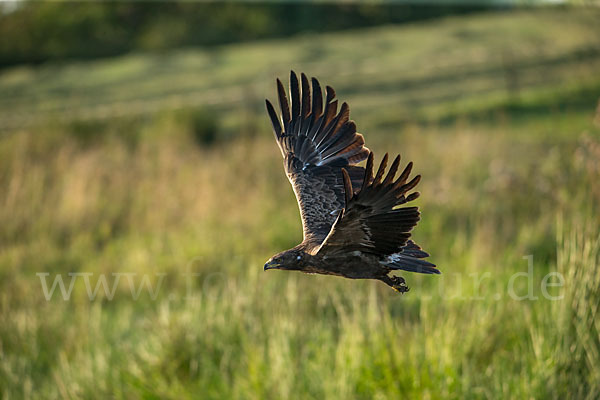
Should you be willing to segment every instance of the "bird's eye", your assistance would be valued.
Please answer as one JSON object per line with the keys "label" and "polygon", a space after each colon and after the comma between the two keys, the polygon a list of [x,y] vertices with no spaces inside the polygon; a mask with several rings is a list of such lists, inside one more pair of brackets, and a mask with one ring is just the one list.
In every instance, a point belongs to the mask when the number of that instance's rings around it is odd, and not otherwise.
{"label": "bird's eye", "polygon": [[300,255],[298,255],[297,258],[297,260],[301,260],[302,256]]}

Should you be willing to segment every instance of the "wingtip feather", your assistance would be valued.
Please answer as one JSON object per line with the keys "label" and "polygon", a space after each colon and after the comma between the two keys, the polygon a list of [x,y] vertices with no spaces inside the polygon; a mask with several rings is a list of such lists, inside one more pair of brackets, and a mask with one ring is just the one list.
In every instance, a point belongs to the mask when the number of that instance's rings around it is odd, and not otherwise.
{"label": "wingtip feather", "polygon": [[284,129],[288,129],[289,124],[290,120],[290,114],[289,105],[286,93],[283,85],[280,79],[278,77],[276,80],[281,114],[284,126]]}
{"label": "wingtip feather", "polygon": [[381,162],[372,184],[374,186],[378,186],[381,182],[381,178],[382,178],[385,171],[386,165],[387,167],[388,157],[390,156],[386,152]]}
{"label": "wingtip feather", "polygon": [[361,192],[365,190],[371,181],[373,176],[373,160],[374,156],[372,151],[371,152],[370,150],[367,158],[367,162],[365,170],[365,173],[362,186],[361,188]]}
{"label": "wingtip feather", "polygon": [[349,204],[352,197],[353,193],[352,185],[350,177],[346,169],[342,167],[342,172],[344,185],[345,199],[345,207],[347,208]]}

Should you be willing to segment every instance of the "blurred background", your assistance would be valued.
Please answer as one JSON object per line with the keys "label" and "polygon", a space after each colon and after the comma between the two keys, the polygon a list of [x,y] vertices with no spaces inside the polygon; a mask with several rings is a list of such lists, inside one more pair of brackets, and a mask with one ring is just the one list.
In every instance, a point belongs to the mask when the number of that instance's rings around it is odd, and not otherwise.
{"label": "blurred background", "polygon": [[[363,3],[25,2],[0,2],[0,398],[34,398],[395,399],[599,398],[600,394],[600,236],[600,10],[597,6],[550,2],[482,2],[429,4]],[[264,109],[264,98],[276,99],[275,77],[287,82],[291,68],[334,87],[378,160],[385,152],[400,153],[424,177],[419,185],[422,219],[413,235],[444,273],[440,276],[404,275],[412,291],[402,296],[379,283],[261,270],[266,258],[302,240],[300,217]]]}

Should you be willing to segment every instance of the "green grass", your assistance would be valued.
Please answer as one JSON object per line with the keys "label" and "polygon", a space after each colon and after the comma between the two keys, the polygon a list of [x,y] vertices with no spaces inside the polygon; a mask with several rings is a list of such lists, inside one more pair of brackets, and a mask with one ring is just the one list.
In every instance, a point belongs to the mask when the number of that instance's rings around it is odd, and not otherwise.
{"label": "green grass", "polygon": [[234,119],[232,129],[238,129],[242,122],[234,120],[241,107],[249,107],[253,113],[265,96],[272,96],[272,76],[286,76],[291,68],[318,76],[333,85],[353,106],[360,120],[380,118],[394,123],[419,117],[427,119],[443,117],[450,112],[461,113],[497,105],[504,101],[513,101],[530,92],[562,91],[598,85],[597,71],[600,67],[600,44],[596,23],[600,13],[593,9],[567,10],[566,9],[498,13],[471,17],[452,17],[426,24],[391,26],[332,34],[300,36],[296,38],[220,47],[205,51],[194,49],[155,54],[137,54],[101,61],[51,65],[36,69],[23,67],[5,71],[0,77],[0,129],[12,129],[52,120],[89,119],[110,119],[124,115],[147,115],[162,110],[192,105],[217,107],[227,112],[227,120]]}
{"label": "green grass", "polygon": [[[0,398],[237,398],[393,399],[596,398],[600,395],[600,327],[598,323],[600,248],[600,127],[596,110],[600,89],[594,72],[600,62],[595,10],[547,11],[473,15],[412,26],[380,28],[223,47],[213,51],[188,50],[156,55],[135,55],[95,62],[11,69],[0,76],[0,221]],[[385,151],[401,153],[423,176],[418,204],[424,214],[414,235],[444,272],[440,277],[404,275],[412,291],[402,297],[380,283],[261,270],[266,258],[302,240],[295,198],[283,173],[280,156],[264,115],[262,98],[275,96],[273,77],[287,75],[290,67],[307,72],[336,87],[340,99],[349,101],[359,127],[378,160]],[[37,273],[48,273],[49,285],[58,273],[69,283],[68,273],[89,273],[93,289],[102,273],[112,286],[115,273],[130,273],[137,288],[146,273],[153,288],[162,282],[155,300],[145,289],[135,301],[123,275],[111,300],[102,291],[90,302],[83,277],[76,278],[70,301],[63,301],[59,288],[47,302]],[[533,299],[516,300],[509,291],[513,274],[528,271],[526,256],[533,255]],[[540,285],[548,272],[560,272],[565,285],[547,289],[557,300],[545,298]],[[505,82],[506,68],[517,69],[518,91]],[[528,281],[520,276],[513,289],[519,297],[528,293]]]}

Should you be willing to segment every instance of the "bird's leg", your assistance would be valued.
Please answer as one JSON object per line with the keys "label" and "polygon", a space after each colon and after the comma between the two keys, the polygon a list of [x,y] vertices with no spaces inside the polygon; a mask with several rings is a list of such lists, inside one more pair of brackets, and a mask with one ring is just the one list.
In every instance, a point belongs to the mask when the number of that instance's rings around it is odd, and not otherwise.
{"label": "bird's leg", "polygon": [[388,285],[398,292],[400,293],[404,293],[409,291],[409,287],[406,285],[405,281],[402,277],[398,276],[389,276],[387,275],[383,277],[382,276],[381,280]]}

